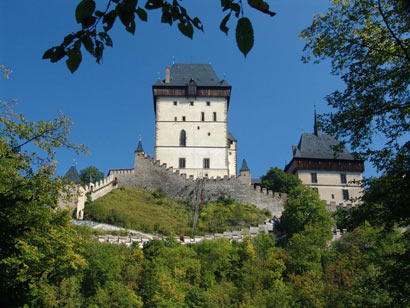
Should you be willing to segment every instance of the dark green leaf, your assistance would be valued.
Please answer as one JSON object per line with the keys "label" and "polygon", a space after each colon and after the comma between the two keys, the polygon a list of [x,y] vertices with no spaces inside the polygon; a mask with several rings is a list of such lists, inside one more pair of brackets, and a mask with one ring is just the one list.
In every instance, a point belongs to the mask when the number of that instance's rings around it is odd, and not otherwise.
{"label": "dark green leaf", "polygon": [[269,10],[269,4],[266,2],[262,0],[248,0],[248,4],[252,7],[262,12],[271,16],[277,15],[275,14],[277,13],[270,11]]}
{"label": "dark green leaf", "polygon": [[146,9],[150,10],[157,9],[163,6],[163,1],[161,0],[148,0],[145,6]]}
{"label": "dark green leaf", "polygon": [[132,20],[130,24],[126,27],[126,30],[132,34],[135,34],[135,26],[136,28],[135,20]]}
{"label": "dark green leaf", "polygon": [[162,23],[167,23],[171,25],[172,25],[172,15],[167,11],[165,12],[163,12],[161,20]]}
{"label": "dark green leaf", "polygon": [[67,53],[68,58],[66,61],[67,66],[71,72],[72,73],[73,73],[77,70],[82,59],[81,51],[76,49],[69,49]]}
{"label": "dark green leaf", "polygon": [[236,3],[232,3],[231,8],[235,13],[235,16],[238,17],[239,17],[239,16],[241,9],[240,5]]}
{"label": "dark green leaf", "polygon": [[64,39],[64,40],[62,44],[63,46],[67,46],[74,40],[75,36],[71,34],[67,35]]}
{"label": "dark green leaf", "polygon": [[194,26],[202,31],[203,31],[203,26],[199,18],[197,17],[196,16],[193,20],[193,22]]}
{"label": "dark green leaf", "polygon": [[65,49],[61,46],[57,46],[59,47],[56,47],[53,55],[50,59],[51,62],[54,63],[58,61],[63,58],[66,54],[66,53]]}
{"label": "dark green leaf", "polygon": [[249,52],[252,48],[254,43],[254,38],[252,25],[249,19],[245,17],[241,17],[238,21],[236,29],[236,39],[238,47],[245,57]]}
{"label": "dark green leaf", "polygon": [[184,23],[180,22],[178,25],[178,27],[181,33],[188,37],[192,39],[193,37],[193,28],[191,24],[189,23]]}
{"label": "dark green leaf", "polygon": [[55,47],[53,47],[49,49],[43,54],[42,59],[49,59],[53,56],[55,51]]}
{"label": "dark green leaf", "polygon": [[103,27],[106,32],[110,30],[112,27],[114,23],[117,16],[117,11],[115,10],[113,10],[111,11],[103,17],[103,23],[107,25]]}
{"label": "dark green leaf", "polygon": [[92,0],[82,0],[78,5],[76,8],[75,15],[77,23],[78,23],[82,22],[85,18],[90,17],[93,13],[95,9],[95,2]]}
{"label": "dark green leaf", "polygon": [[226,25],[230,18],[231,14],[232,13],[230,13],[226,15],[222,21],[220,25],[220,30],[224,32],[227,36],[229,29]]}
{"label": "dark green leaf", "polygon": [[98,10],[96,11],[95,12],[95,16],[99,17],[103,17],[104,16],[104,12]]}
{"label": "dark green leaf", "polygon": [[92,54],[94,53],[94,44],[90,36],[88,35],[84,36],[83,35],[82,39],[81,39],[84,46],[89,53]]}
{"label": "dark green leaf", "polygon": [[136,12],[141,20],[143,21],[147,21],[147,13],[144,9],[140,8],[139,7],[136,11]]}
{"label": "dark green leaf", "polygon": [[91,16],[84,18],[81,23],[83,29],[88,28],[92,26],[93,26],[96,21],[96,17],[92,16]]}

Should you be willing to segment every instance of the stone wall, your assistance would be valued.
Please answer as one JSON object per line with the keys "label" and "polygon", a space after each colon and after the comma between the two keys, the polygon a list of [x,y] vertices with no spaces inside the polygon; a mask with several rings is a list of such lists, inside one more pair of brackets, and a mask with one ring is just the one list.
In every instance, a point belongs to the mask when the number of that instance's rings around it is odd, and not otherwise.
{"label": "stone wall", "polygon": [[150,156],[142,153],[135,155],[135,169],[118,169],[110,170],[109,175],[116,179],[119,186],[126,185],[147,190],[153,190],[158,188],[162,188],[168,197],[176,199],[194,201],[195,197],[198,193],[199,181],[203,181],[203,192],[202,194],[204,202],[215,201],[222,195],[226,195],[239,202],[252,204],[261,209],[269,209],[273,216],[280,217],[283,210],[285,201],[287,197],[286,194],[282,194],[276,193],[244,184],[240,177],[209,178],[205,178],[201,180],[194,180],[192,176],[188,177],[177,170],[175,171],[171,168],[167,168],[166,164],[161,165],[160,161],[154,159]]}

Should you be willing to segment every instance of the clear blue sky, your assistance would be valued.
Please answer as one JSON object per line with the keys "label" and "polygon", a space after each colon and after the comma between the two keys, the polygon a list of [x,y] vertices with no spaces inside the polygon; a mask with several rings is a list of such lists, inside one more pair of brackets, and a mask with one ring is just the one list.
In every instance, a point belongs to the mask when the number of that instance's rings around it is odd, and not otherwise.
{"label": "clear blue sky", "polygon": [[[238,140],[238,163],[245,157],[254,177],[262,175],[272,166],[284,167],[292,158],[291,145],[297,144],[302,132],[312,132],[314,103],[320,113],[329,111],[324,96],[343,86],[339,78],[330,75],[329,64],[303,64],[300,60],[304,43],[298,36],[301,30],[311,24],[314,14],[327,11],[329,0],[293,0],[271,1],[271,9],[277,12],[276,16],[270,17],[248,8],[244,12],[252,19],[255,32],[255,46],[245,59],[237,48],[235,42],[234,23],[227,24],[231,28],[228,37],[219,30],[219,24],[224,15],[221,11],[219,1],[183,1],[192,16],[198,16],[204,24],[205,32],[196,32],[193,41],[185,37],[176,28],[160,23],[160,14],[151,12],[147,23],[137,21],[135,37],[131,35],[118,23],[111,33],[115,48],[105,48],[104,64],[96,64],[91,56],[85,55],[78,71],[72,75],[67,69],[64,61],[54,64],[41,59],[43,52],[52,46],[60,44],[65,35],[79,29],[74,17],[75,6],[79,1],[1,1],[0,6],[0,62],[14,71],[8,80],[0,78],[0,97],[4,100],[18,98],[18,110],[30,119],[50,119],[56,116],[59,109],[71,117],[75,124],[72,129],[71,140],[86,144],[91,154],[78,156],[71,152],[61,151],[57,155],[58,162],[57,173],[63,175],[75,159],[79,170],[93,164],[105,173],[111,168],[133,168],[133,152],[141,135],[145,152],[154,154],[154,113],[151,87],[160,74],[163,79],[165,66],[171,65],[173,60],[178,63],[211,63],[219,78],[225,78],[233,86],[229,114],[229,129]],[[375,174],[367,165],[367,176]],[[103,5],[106,1],[98,1],[97,5]]]}

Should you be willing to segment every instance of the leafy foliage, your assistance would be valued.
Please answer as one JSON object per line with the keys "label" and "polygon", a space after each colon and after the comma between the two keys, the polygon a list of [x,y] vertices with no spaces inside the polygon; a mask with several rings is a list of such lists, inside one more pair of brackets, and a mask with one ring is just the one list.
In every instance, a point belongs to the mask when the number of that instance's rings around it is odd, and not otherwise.
{"label": "leafy foliage", "polygon": [[[346,89],[336,91],[326,97],[328,103],[335,111],[324,115],[322,119],[325,131],[351,144],[352,149],[371,160],[379,170],[384,170],[403,150],[402,146],[406,144],[408,154],[408,136],[410,129],[410,94],[409,90],[410,70],[410,39],[408,35],[410,25],[408,1],[396,0],[391,1],[381,0],[362,1],[351,0],[349,1],[334,1],[326,14],[316,16],[311,26],[302,31],[301,37],[307,40],[305,50],[311,52],[302,59],[309,61],[312,54],[316,62],[326,59],[331,59],[332,74],[341,76],[346,85]],[[372,142],[375,135],[381,136],[382,147],[376,147]]]}
{"label": "leafy foliage", "polygon": [[292,190],[297,187],[302,186],[302,181],[297,177],[295,175],[289,174],[277,167],[273,168],[270,168],[266,174],[266,175],[262,176],[262,181],[261,186],[270,190],[274,192],[278,192],[290,194]]}
{"label": "leafy foliage", "polygon": [[[146,0],[144,5],[138,5],[138,0],[107,0],[103,10],[98,10],[94,0],[82,0],[77,6],[75,12],[76,22],[81,25],[81,30],[67,35],[61,44],[48,49],[43,55],[43,59],[48,59],[53,63],[65,58],[68,69],[73,73],[77,70],[82,60],[82,46],[92,56],[96,59],[97,63],[102,62],[104,49],[106,46],[113,47],[113,42],[109,33],[115,23],[119,18],[126,31],[134,35],[136,27],[136,17],[144,22],[148,21],[148,11],[157,10],[162,11],[161,23],[172,25],[176,22],[179,31],[185,36],[192,39],[195,30],[204,31],[202,23],[198,17],[191,17],[181,4],[182,0]],[[251,22],[244,14],[243,8],[244,4],[241,0],[221,0],[222,12],[229,11],[220,24],[220,30],[227,34],[229,30],[227,24],[232,15],[239,19],[236,28],[236,39],[239,50],[246,56],[253,46],[253,30]],[[273,17],[276,13],[269,11],[269,4],[262,0],[248,0],[248,6]]]}
{"label": "leafy foliage", "polygon": [[83,183],[88,183],[91,176],[93,183],[101,180],[104,179],[104,173],[94,166],[90,166],[86,168],[85,168],[80,171],[80,178]]}

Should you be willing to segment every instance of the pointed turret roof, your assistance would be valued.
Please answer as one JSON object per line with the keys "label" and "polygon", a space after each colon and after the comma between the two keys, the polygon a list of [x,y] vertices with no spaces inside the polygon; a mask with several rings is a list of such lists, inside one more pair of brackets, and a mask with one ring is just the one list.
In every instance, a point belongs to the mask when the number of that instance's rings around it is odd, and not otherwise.
{"label": "pointed turret roof", "polygon": [[91,172],[89,174],[89,178],[88,182],[91,183],[95,182],[93,180],[93,178]]}
{"label": "pointed turret roof", "polygon": [[250,169],[249,169],[245,159],[243,159],[242,165],[240,171],[240,172],[245,171],[250,171]]}
{"label": "pointed turret roof", "polygon": [[320,124],[318,120],[316,109],[316,105],[314,108],[314,134],[317,136],[320,132]]}
{"label": "pointed turret roof", "polygon": [[137,148],[135,151],[136,152],[144,152],[142,145],[141,138],[138,143]]}
{"label": "pointed turret roof", "polygon": [[63,178],[66,183],[72,182],[75,184],[80,184],[81,182],[81,180],[78,172],[75,166],[73,165],[72,165]]}

